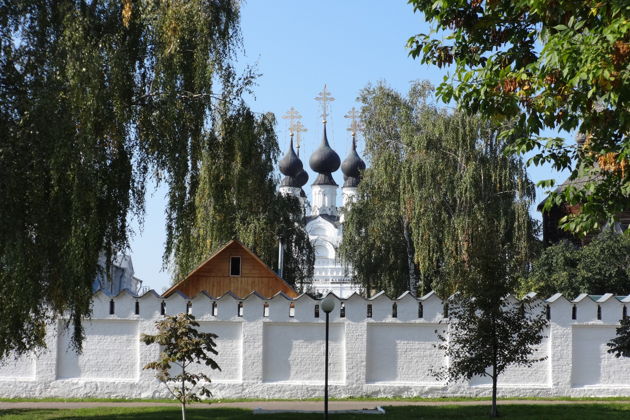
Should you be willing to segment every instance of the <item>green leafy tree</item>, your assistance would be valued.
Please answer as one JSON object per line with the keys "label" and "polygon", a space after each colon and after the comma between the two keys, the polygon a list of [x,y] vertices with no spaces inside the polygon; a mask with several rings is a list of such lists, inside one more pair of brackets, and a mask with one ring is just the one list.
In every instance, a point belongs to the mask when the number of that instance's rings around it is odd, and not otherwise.
{"label": "green leafy tree", "polygon": [[192,315],[181,313],[174,316],[168,316],[156,322],[158,333],[154,335],[142,334],[140,340],[147,345],[158,344],[161,349],[160,358],[145,365],[143,369],[152,369],[157,371],[156,376],[167,388],[174,398],[181,402],[182,420],[186,419],[186,404],[201,401],[201,397],[208,397],[212,395],[207,385],[212,381],[204,372],[194,372],[189,369],[195,365],[209,366],[212,370],[221,369],[209,354],[218,355],[215,341],[217,334],[198,332],[199,324]]}
{"label": "green leafy tree", "polygon": [[198,183],[190,193],[191,199],[188,210],[192,216],[179,225],[169,226],[167,255],[173,254],[176,266],[174,282],[179,280],[203,261],[216,249],[232,238],[239,239],[270,266],[277,266],[279,237],[286,245],[283,274],[289,284],[302,285],[312,277],[314,253],[304,226],[302,207],[297,199],[286,197],[278,192],[274,169],[279,152],[276,136],[274,130],[275,119],[272,114],[254,115],[243,103],[235,114],[219,120],[215,126],[214,140],[203,145]]}
{"label": "green leafy tree", "polygon": [[[196,242],[203,236],[197,230],[207,228],[194,223],[208,220],[198,215],[205,190],[219,189],[224,196],[209,194],[215,204],[234,199],[229,211],[238,212],[237,221],[229,220],[229,229],[268,258],[271,235],[284,232],[294,244],[289,264],[294,280],[303,276],[308,259],[295,235],[301,235],[288,221],[295,213],[295,205],[284,201],[268,211],[261,210],[248,216],[252,200],[266,194],[262,206],[270,201],[269,161],[276,153],[270,117],[253,115],[240,97],[249,90],[255,77],[249,69],[238,76],[233,63],[240,41],[239,3],[232,0],[113,1],[45,0],[36,2],[21,0],[0,3],[0,164],[0,294],[0,359],[13,351],[18,354],[44,346],[45,326],[64,313],[74,325],[73,342],[79,348],[83,337],[81,320],[90,313],[91,285],[97,273],[99,252],[106,252],[108,259],[128,247],[128,216],[143,217],[146,182],[151,176],[168,185],[166,261],[177,260],[179,268],[191,264],[184,235],[191,235]],[[259,172],[236,184],[237,176],[250,169],[249,162],[226,159],[231,149],[236,157],[264,163]],[[241,207],[237,203],[258,187],[263,191]],[[211,249],[218,238],[209,237]],[[282,222],[269,222],[273,215]],[[211,221],[222,224],[220,216]]]}
{"label": "green leafy tree", "polygon": [[616,337],[614,338],[607,344],[609,348],[607,353],[613,354],[616,358],[623,357],[630,357],[630,320],[627,316],[620,321],[620,326],[616,330]]}
{"label": "green leafy tree", "polygon": [[[383,84],[368,87],[360,93],[366,150],[370,164],[359,187],[359,198],[347,214],[341,251],[345,260],[352,264],[358,280],[367,286],[383,286],[378,279],[397,292],[408,288],[423,293],[433,289],[445,297],[458,290],[475,290],[480,280],[494,279],[499,298],[514,290],[515,280],[528,266],[534,252],[536,227],[528,212],[535,191],[520,159],[503,154],[506,142],[497,136],[497,131],[488,123],[460,112],[451,113],[429,103],[432,90],[428,84],[414,82],[406,98]],[[411,282],[413,269],[418,271],[418,283]]]}
{"label": "green leafy tree", "polygon": [[[630,207],[630,173],[628,169],[630,117],[630,6],[626,0],[597,1],[591,0],[569,0],[549,1],[531,0],[457,1],[409,0],[415,11],[423,13],[426,20],[433,25],[433,33],[416,35],[407,42],[412,56],[440,67],[454,65],[453,75],[438,88],[438,95],[446,102],[455,100],[462,109],[494,121],[514,120],[515,124],[503,127],[500,134],[510,143],[509,151],[521,153],[533,151],[532,163],[537,164],[549,162],[557,169],[572,169],[572,177],[582,177],[583,183],[567,188],[547,201],[546,210],[561,203],[581,204],[581,212],[564,219],[564,226],[575,233],[584,234],[600,227],[604,221],[612,221],[618,213]],[[577,148],[560,137],[547,137],[549,130],[570,132],[576,130],[587,138],[584,148]],[[549,179],[540,183],[546,186],[553,185]]]}
{"label": "green leafy tree", "polygon": [[543,250],[539,258],[533,263],[531,272],[523,279],[520,288],[521,293],[526,293],[534,291],[544,296],[550,296],[555,293],[561,293],[570,299],[581,293],[597,294],[612,293],[623,295],[630,295],[630,238],[626,235],[619,235],[608,230],[593,238],[586,246],[578,247],[566,241],[558,243]]}
{"label": "green leafy tree", "polygon": [[502,300],[499,305],[492,304],[487,307],[486,302],[457,293],[448,300],[449,314],[448,327],[445,334],[437,334],[441,342],[437,347],[444,351],[449,360],[448,366],[434,372],[435,377],[448,381],[452,381],[464,378],[469,380],[476,376],[486,376],[492,380],[492,403],[490,417],[499,417],[496,400],[499,376],[510,366],[530,366],[545,358],[535,357],[535,346],[541,343],[544,337],[542,332],[547,323],[545,315],[540,304],[527,298],[518,303]]}

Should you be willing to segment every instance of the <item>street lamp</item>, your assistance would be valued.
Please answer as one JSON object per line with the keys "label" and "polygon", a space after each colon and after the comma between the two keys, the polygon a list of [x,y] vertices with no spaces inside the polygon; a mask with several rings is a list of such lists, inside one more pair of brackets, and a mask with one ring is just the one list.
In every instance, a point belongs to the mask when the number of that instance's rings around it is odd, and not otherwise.
{"label": "street lamp", "polygon": [[328,365],[329,331],[329,316],[330,312],[334,309],[335,305],[335,300],[332,294],[328,294],[324,299],[321,304],[321,309],[325,312],[326,316],[325,337],[325,385],[324,404],[325,419],[328,419]]}

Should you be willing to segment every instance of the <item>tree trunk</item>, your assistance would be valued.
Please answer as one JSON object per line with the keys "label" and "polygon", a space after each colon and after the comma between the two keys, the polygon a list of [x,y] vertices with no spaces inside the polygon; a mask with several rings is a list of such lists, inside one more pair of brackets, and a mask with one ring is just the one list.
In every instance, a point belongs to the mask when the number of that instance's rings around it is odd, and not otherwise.
{"label": "tree trunk", "polygon": [[186,399],[187,397],[185,393],[186,389],[185,388],[185,367],[186,366],[182,365],[182,377],[181,392],[181,396],[182,420],[186,420]]}
{"label": "tree trunk", "polygon": [[496,369],[493,365],[492,388],[492,405],[490,415],[490,417],[498,417],[497,404],[496,406],[497,388],[497,382]]}
{"label": "tree trunk", "polygon": [[182,420],[186,420],[186,414],[185,403],[182,403],[181,406],[182,416]]}
{"label": "tree trunk", "polygon": [[414,261],[414,249],[409,229],[409,225],[407,221],[403,219],[403,232],[406,244],[407,256],[407,262],[409,274],[409,283],[408,288],[411,293],[415,296],[417,294],[418,280],[419,276],[418,269]]}

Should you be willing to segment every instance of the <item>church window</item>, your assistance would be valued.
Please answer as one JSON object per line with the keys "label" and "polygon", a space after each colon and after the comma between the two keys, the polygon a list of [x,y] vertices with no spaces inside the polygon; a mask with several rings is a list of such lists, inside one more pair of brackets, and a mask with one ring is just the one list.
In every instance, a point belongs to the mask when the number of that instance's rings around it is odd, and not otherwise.
{"label": "church window", "polygon": [[624,304],[622,312],[622,317],[624,320],[627,319],[628,315],[627,314],[627,308]]}
{"label": "church window", "polygon": [[114,315],[115,311],[115,304],[113,299],[110,299],[109,306],[109,313],[110,315]]}
{"label": "church window", "polygon": [[292,301],[289,306],[289,317],[294,317],[295,315],[295,305]]}
{"label": "church window", "polygon": [[140,306],[139,301],[135,301],[135,315],[139,315],[140,311]]}
{"label": "church window", "polygon": [[448,318],[449,316],[449,308],[448,303],[447,303],[443,305],[443,316],[444,318]]}
{"label": "church window", "polygon": [[345,304],[342,302],[340,305],[340,316],[341,318],[345,318],[346,314]]}
{"label": "church window", "polygon": [[241,274],[241,257],[239,256],[233,256],[231,257],[230,258],[230,276],[240,276]]}
{"label": "church window", "polygon": [[577,319],[577,308],[575,304],[574,304],[572,308],[572,319],[575,320]]}
{"label": "church window", "polygon": [[191,315],[192,313],[192,302],[190,301],[188,301],[186,307],[186,313],[187,315]]}
{"label": "church window", "polygon": [[418,305],[418,318],[423,318],[423,306],[422,302],[419,302]]}
{"label": "church window", "polygon": [[367,304],[367,316],[368,318],[372,318],[372,304]]}
{"label": "church window", "polygon": [[218,314],[218,308],[217,303],[216,301],[212,303],[212,316],[216,317]]}
{"label": "church window", "polygon": [[314,308],[314,316],[315,318],[319,318],[320,316],[320,309],[319,305],[315,305]]}
{"label": "church window", "polygon": [[600,320],[602,319],[602,312],[601,307],[599,304],[597,307],[597,319]]}
{"label": "church window", "polygon": [[161,304],[160,311],[161,315],[165,315],[165,311],[166,305],[165,301],[162,301]]}
{"label": "church window", "polygon": [[397,303],[393,303],[392,308],[392,316],[393,318],[397,318]]}
{"label": "church window", "polygon": [[266,301],[263,305],[263,317],[268,317],[269,315],[269,305]]}
{"label": "church window", "polygon": [[243,317],[243,303],[241,302],[239,302],[237,306],[237,316],[239,317]]}
{"label": "church window", "polygon": [[551,319],[551,309],[549,305],[546,305],[546,319],[549,320]]}

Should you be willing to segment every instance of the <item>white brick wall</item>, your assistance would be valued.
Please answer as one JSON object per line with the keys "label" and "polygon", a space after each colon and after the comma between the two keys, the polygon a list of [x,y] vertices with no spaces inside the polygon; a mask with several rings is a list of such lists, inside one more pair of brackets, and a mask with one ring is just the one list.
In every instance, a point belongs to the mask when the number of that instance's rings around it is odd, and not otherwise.
{"label": "white brick wall", "polygon": [[[314,306],[320,303],[305,295],[293,300],[280,294],[267,301],[254,294],[242,300],[229,294],[217,299],[202,294],[190,299],[178,293],[164,300],[167,314],[183,313],[189,300],[202,329],[219,335],[217,361],[223,370],[207,372],[213,380],[212,389],[216,398],[303,398],[323,396],[324,325],[325,314],[315,317]],[[330,390],[332,396],[473,396],[490,395],[490,381],[486,378],[476,377],[469,381],[447,384],[440,382],[429,372],[449,362],[435,346],[437,339],[435,331],[445,328],[442,316],[442,302],[433,293],[417,300],[407,293],[395,300],[380,294],[369,300],[354,295],[344,301],[346,317],[340,318],[340,300],[331,314],[330,351]],[[139,298],[124,292],[115,299],[115,314],[109,315],[110,298],[100,293],[94,296],[92,320],[85,322],[86,338],[81,355],[69,349],[67,333],[59,326],[49,329],[47,339],[48,349],[40,354],[5,360],[0,367],[0,397],[45,397],[154,398],[169,397],[166,390],[143,365],[159,356],[157,345],[147,346],[139,342],[140,333],[155,333],[154,323],[161,318],[162,298],[152,291]],[[509,368],[499,381],[501,396],[630,396],[630,359],[618,359],[608,354],[606,344],[615,334],[615,328],[626,304],[630,305],[630,298],[619,300],[607,294],[597,301],[582,295],[572,302],[556,295],[546,300],[552,314],[547,336],[536,352],[547,359],[529,368],[515,367]],[[237,306],[239,302],[243,302],[243,317],[238,317]],[[263,316],[263,303],[269,304],[269,316]],[[423,304],[423,318],[418,317],[418,302]],[[392,306],[397,303],[397,317],[392,317]],[[367,317],[367,305],[372,305],[372,318]],[[211,315],[214,301],[217,305],[217,316]],[[572,319],[573,304],[577,311],[576,321]],[[134,314],[137,301],[140,309],[139,315]],[[295,308],[291,317],[289,307],[292,302]],[[598,305],[601,309],[601,319],[597,319]]]}

